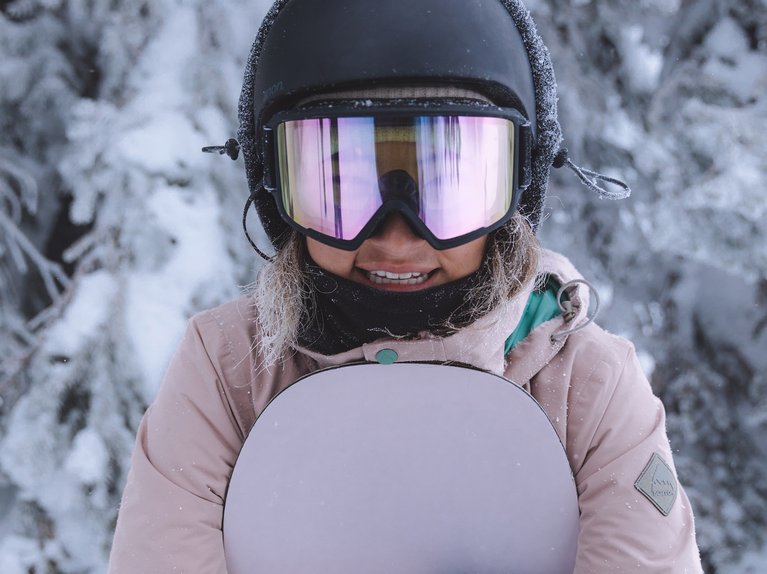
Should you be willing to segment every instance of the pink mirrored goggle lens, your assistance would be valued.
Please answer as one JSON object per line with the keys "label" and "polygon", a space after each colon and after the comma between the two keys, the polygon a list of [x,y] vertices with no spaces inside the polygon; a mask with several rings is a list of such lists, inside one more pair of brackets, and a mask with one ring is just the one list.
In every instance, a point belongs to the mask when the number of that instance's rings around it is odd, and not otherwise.
{"label": "pink mirrored goggle lens", "polygon": [[[408,116],[391,118],[358,117],[305,119],[286,121],[277,126],[278,164],[282,204],[286,215],[300,226],[340,240],[353,240],[387,200],[398,200],[415,214],[438,240],[448,240],[494,225],[507,214],[512,204],[514,188],[515,127],[512,121],[503,118],[474,116]],[[407,182],[397,189],[382,185],[383,181]]]}

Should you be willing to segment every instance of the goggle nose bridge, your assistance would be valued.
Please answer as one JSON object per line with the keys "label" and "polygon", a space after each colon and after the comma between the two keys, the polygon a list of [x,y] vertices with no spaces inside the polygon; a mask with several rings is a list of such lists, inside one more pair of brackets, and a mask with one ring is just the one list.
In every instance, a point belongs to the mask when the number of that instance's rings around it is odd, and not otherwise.
{"label": "goggle nose bridge", "polygon": [[408,225],[414,235],[431,243],[431,233],[427,226],[420,218],[418,212],[413,209],[411,205],[399,198],[387,198],[373,215],[368,222],[360,231],[357,237],[363,240],[374,236],[382,227],[386,221],[392,214],[399,213]]}
{"label": "goggle nose bridge", "polygon": [[419,216],[421,211],[420,198],[420,192],[418,184],[411,174],[405,170],[401,169],[394,169],[381,174],[378,179],[378,186],[382,204],[391,199],[398,199],[402,200],[412,208]]}

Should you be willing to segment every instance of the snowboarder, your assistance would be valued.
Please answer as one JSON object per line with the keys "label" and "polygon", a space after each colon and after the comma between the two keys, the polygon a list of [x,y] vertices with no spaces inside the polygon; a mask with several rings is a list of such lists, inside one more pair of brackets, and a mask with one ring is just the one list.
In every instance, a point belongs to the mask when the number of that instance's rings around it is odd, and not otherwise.
{"label": "snowboarder", "polygon": [[262,23],[249,58],[240,101],[238,138],[213,151],[244,159],[251,198],[275,252],[261,268],[253,293],[193,317],[154,402],[142,420],[118,520],[110,563],[110,572],[226,572],[222,531],[223,507],[233,466],[246,436],[269,400],[300,377],[321,368],[355,362],[457,362],[507,377],[538,399],[564,444],[577,488],[581,519],[575,572],[701,572],[692,511],[677,478],[666,433],[664,407],[653,394],[630,342],[601,330],[588,315],[590,287],[564,256],[541,248],[536,237],[551,167],[570,167],[591,190],[610,198],[626,195],[626,184],[576,166],[568,157],[557,117],[556,85],[550,56],[520,0],[278,0]]}

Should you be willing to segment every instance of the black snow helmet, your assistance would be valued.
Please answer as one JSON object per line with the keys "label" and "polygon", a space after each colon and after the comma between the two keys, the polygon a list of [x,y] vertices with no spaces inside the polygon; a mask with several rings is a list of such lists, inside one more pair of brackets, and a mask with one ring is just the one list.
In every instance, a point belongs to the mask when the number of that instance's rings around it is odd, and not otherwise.
{"label": "black snow helmet", "polygon": [[[536,228],[540,220],[550,168],[559,152],[563,137],[557,117],[556,83],[550,56],[525,6],[518,0],[277,0],[265,17],[251,50],[239,104],[239,143],[244,155],[249,188],[265,231],[278,250],[288,236],[289,227],[280,218],[273,196],[261,187],[263,167],[260,137],[262,122],[274,112],[289,109],[312,95],[364,88],[422,85],[463,87],[488,97],[495,105],[515,107],[531,121],[535,138],[532,166],[532,183],[521,198],[520,210]],[[559,153],[559,165],[568,160]]]}

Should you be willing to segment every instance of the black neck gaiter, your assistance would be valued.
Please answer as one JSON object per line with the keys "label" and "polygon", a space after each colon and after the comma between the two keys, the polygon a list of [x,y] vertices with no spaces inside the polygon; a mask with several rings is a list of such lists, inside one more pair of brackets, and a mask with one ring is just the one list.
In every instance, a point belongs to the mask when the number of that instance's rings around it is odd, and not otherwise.
{"label": "black neck gaiter", "polygon": [[484,273],[478,271],[466,277],[440,286],[413,292],[391,292],[358,283],[335,275],[310,262],[306,262],[306,272],[309,283],[309,292],[304,301],[303,329],[298,342],[304,348],[327,355],[340,353],[384,337],[410,338],[425,330],[444,336],[452,331],[444,325],[449,321],[453,327],[460,328],[475,320],[469,305],[465,305],[469,291],[481,283]]}

